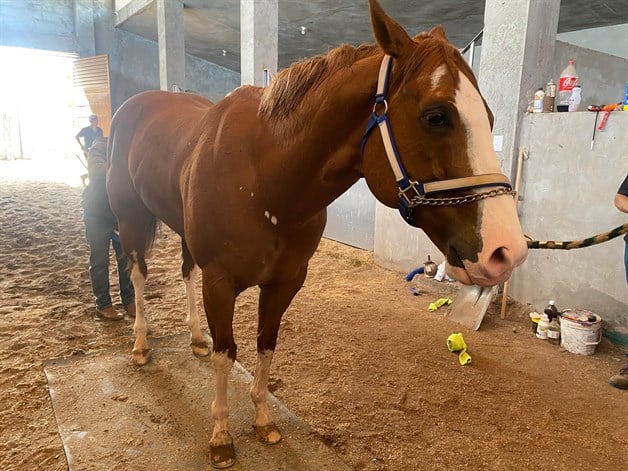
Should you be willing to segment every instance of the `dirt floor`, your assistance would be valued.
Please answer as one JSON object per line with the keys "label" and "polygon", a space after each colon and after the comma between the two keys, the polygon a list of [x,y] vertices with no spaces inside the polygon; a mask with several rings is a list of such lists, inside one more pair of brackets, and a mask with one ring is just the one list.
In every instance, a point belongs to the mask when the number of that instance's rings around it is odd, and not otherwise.
{"label": "dirt floor", "polygon": [[[428,303],[443,296],[455,296],[456,283],[440,283],[419,276],[412,284],[405,283],[404,274],[383,269],[373,264],[372,254],[324,239],[311,263],[307,282],[285,315],[271,376],[272,391],[354,470],[521,470],[624,469],[628,448],[628,392],[609,387],[606,380],[623,366],[622,351],[604,340],[593,356],[575,355],[533,337],[525,305],[510,302],[506,320],[500,320],[498,303],[492,305],[479,331],[465,329],[443,317],[444,309],[428,313]],[[80,205],[80,188],[61,183],[15,181],[9,164],[0,162],[0,429],[0,470],[67,470],[41,361],[86,352],[92,353],[117,345],[132,345],[132,322],[127,319],[118,323],[96,322],[88,275],[88,258]],[[163,228],[154,249],[147,288],[149,320],[154,337],[186,332],[183,289],[179,276],[179,238]],[[256,289],[250,289],[240,296],[234,321],[240,361],[249,371],[255,363]],[[463,332],[473,360],[469,366],[459,366],[456,354],[448,352],[445,341],[451,332]],[[109,470],[115,463],[102,462],[93,469]],[[413,285],[424,293],[414,297],[408,289]]]}

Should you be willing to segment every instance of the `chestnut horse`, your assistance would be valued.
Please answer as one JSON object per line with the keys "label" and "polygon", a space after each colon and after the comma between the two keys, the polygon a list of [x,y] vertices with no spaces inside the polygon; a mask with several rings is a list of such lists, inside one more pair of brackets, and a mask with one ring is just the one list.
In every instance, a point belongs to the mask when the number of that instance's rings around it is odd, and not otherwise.
{"label": "chestnut horse", "polygon": [[158,218],[181,236],[188,316],[192,348],[197,355],[210,354],[196,314],[191,274],[197,266],[201,270],[204,307],[213,342],[211,360],[215,373],[216,392],[211,411],[215,423],[210,443],[210,462],[216,468],[229,467],[236,459],[228,424],[227,379],[237,354],[232,328],[235,298],[248,287],[259,285],[257,361],[250,393],[255,406],[254,430],[261,441],[274,444],[282,438],[266,404],[269,373],[282,315],[305,281],[308,264],[320,241],[326,221],[326,207],[363,176],[377,199],[389,207],[398,207],[407,222],[423,229],[448,259],[448,273],[461,282],[489,286],[504,282],[527,255],[526,243],[519,224],[508,178],[502,175],[492,145],[492,115],[480,93],[471,69],[440,27],[412,38],[384,12],[376,0],[370,0],[371,22],[377,44],[355,48],[345,45],[281,71],[268,88],[240,87],[215,104],[192,94],[152,91],[139,94],[123,104],[112,120],[107,186],[112,208],[118,219],[122,246],[133,262],[131,274],[136,293],[135,345],[132,352],[135,363],[143,366],[149,359],[143,295],[147,271],[145,258],[154,236]]}

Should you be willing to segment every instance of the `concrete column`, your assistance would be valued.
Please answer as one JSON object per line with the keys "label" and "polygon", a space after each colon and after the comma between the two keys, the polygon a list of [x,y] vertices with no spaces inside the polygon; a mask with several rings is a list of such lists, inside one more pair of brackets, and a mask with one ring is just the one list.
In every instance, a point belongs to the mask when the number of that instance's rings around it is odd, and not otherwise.
{"label": "concrete column", "polygon": [[555,44],[560,5],[560,1],[534,0],[517,0],[513,1],[493,0],[486,0],[483,41],[479,72],[479,82],[480,88],[495,116],[493,136],[503,136],[503,147],[497,154],[501,161],[502,169],[506,174],[513,175],[519,143],[520,124],[530,100],[535,90],[545,85],[551,77],[556,81],[558,77],[552,77]]}
{"label": "concrete column", "polygon": [[92,0],[74,0],[74,7],[75,42],[75,49],[80,58],[89,57],[96,55],[95,48],[94,19],[93,14],[95,8]]}
{"label": "concrete column", "polygon": [[177,85],[181,89],[185,89],[185,55],[184,30],[183,3],[179,0],[156,0],[157,5],[157,18],[159,57],[160,90],[169,90],[173,85]]}
{"label": "concrete column", "polygon": [[264,69],[268,70],[271,77],[277,73],[278,55],[278,0],[241,0],[240,7],[241,53],[241,85],[255,85],[260,86],[264,85]]}

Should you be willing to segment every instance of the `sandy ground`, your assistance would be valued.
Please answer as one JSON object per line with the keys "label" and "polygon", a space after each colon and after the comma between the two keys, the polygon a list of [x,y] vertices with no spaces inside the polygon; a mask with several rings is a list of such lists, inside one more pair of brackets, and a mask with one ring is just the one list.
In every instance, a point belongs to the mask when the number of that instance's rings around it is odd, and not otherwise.
{"label": "sandy ground", "polygon": [[[413,297],[403,275],[374,266],[371,254],[324,239],[311,263],[307,282],[285,315],[271,376],[271,390],[354,470],[519,470],[624,469],[628,448],[628,393],[607,386],[607,379],[623,365],[622,351],[603,341],[593,356],[575,355],[533,337],[525,305],[510,302],[506,320],[500,320],[498,303],[491,306],[479,332],[467,330],[443,317],[443,310],[427,312],[428,303],[444,295],[455,296],[456,283],[440,283],[420,277],[411,284],[424,293]],[[83,230],[76,162],[46,170],[36,163],[0,163],[0,470],[67,470],[42,366],[44,360],[83,352],[92,353],[116,345],[132,345],[132,322],[127,319],[118,323],[96,322],[87,271],[88,259]],[[154,337],[186,332],[183,290],[179,277],[179,239],[167,229],[161,230],[149,268],[147,292],[150,325]],[[255,361],[256,289],[250,289],[240,296],[234,319],[241,363],[250,371]],[[474,361],[462,367],[444,345],[448,334],[462,331]],[[104,461],[98,469],[109,470],[114,464]]]}

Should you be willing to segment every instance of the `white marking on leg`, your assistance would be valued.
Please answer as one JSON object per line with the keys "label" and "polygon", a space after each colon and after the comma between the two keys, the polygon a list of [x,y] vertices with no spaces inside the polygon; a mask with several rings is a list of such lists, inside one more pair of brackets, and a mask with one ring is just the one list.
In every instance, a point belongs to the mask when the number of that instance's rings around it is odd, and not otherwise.
{"label": "white marking on leg", "polygon": [[229,434],[229,426],[228,419],[229,411],[227,397],[228,380],[229,374],[234,362],[228,357],[226,352],[213,352],[211,356],[211,363],[215,373],[215,398],[212,402],[212,417],[215,421],[211,442],[211,446],[225,445],[231,443],[231,438]]}
{"label": "white marking on leg", "polygon": [[193,266],[188,276],[183,279],[184,282],[186,295],[187,313],[186,321],[191,333],[191,343],[199,345],[205,342],[205,340],[201,332],[200,323],[196,302],[197,301],[195,283],[196,274],[198,271],[196,266]]}
{"label": "white marking on leg", "polygon": [[[136,315],[134,323],[135,342],[133,351],[141,352],[148,349],[147,336],[147,323],[145,318],[144,301],[144,294],[146,278],[141,273],[137,262],[134,261],[131,272],[131,280],[133,284],[135,292]],[[132,253],[133,260],[136,260],[136,254]]]}
{"label": "white marking on leg", "polygon": [[257,361],[254,373],[254,378],[250,392],[251,397],[255,406],[255,426],[264,426],[273,423],[273,422],[267,402],[268,392],[268,383],[271,363],[274,355],[274,350],[266,350],[260,353],[258,351]]}

